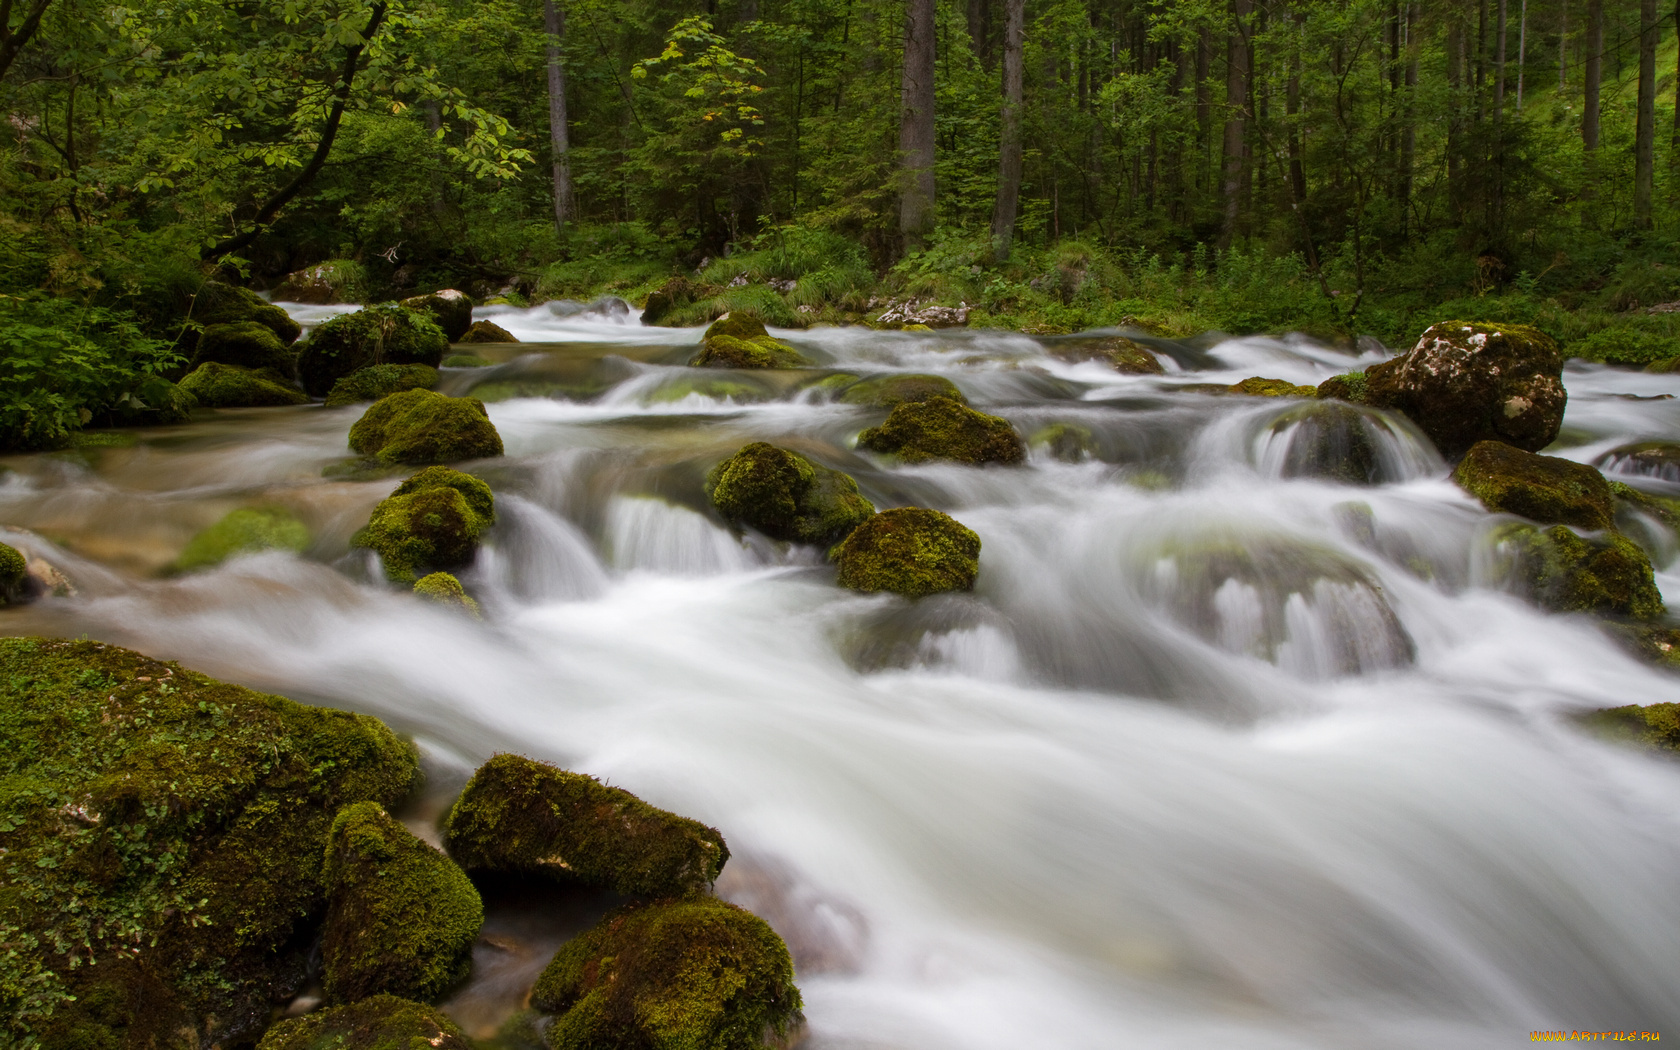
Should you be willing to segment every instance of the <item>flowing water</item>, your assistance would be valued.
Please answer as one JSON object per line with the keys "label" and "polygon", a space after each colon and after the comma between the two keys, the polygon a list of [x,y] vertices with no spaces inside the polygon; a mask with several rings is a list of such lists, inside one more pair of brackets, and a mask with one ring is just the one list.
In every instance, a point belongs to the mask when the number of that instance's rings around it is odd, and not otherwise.
{"label": "flowing water", "polygon": [[[724,831],[734,856],[718,890],[768,917],[794,948],[813,1048],[1496,1047],[1528,1042],[1531,1029],[1680,1030],[1680,764],[1590,738],[1572,716],[1601,706],[1680,700],[1680,680],[1627,656],[1588,619],[1544,614],[1513,595],[1487,513],[1454,486],[1429,444],[1403,419],[1348,407],[1212,395],[1204,388],[1257,374],[1307,383],[1385,357],[1262,338],[1165,344],[1167,376],[1127,377],[1081,355],[1081,341],[980,332],[884,333],[848,328],[779,333],[823,365],[787,374],[723,374],[683,368],[700,333],[640,327],[633,312],[613,303],[478,311],[528,342],[480,348],[495,367],[445,370],[445,391],[486,397],[508,456],[468,466],[494,486],[500,519],[465,584],[486,606],[482,624],[386,587],[347,539],[399,477],[334,473],[359,408],[231,409],[189,426],[135,432],[136,445],[6,459],[0,490],[1,537],[59,564],[80,593],[6,613],[0,630],[105,638],[260,688],[376,714],[419,739],[433,784],[417,828],[485,756],[510,749],[594,774]],[[730,535],[707,509],[703,472],[752,439],[784,444],[851,473],[875,503],[946,509],[984,540],[976,591],[911,603],[838,590],[820,552]],[[895,466],[852,447],[881,411],[835,403],[831,375],[936,371],[1034,441],[1025,467]],[[1573,366],[1561,454],[1591,462],[1634,440],[1680,440],[1679,378]],[[236,506],[292,507],[316,536],[304,555],[262,553],[186,578],[163,571],[191,535]],[[513,908],[495,919],[516,963],[494,964],[453,1006],[469,1025],[492,1028],[565,933],[587,919]],[[1680,601],[1673,540],[1652,530],[1662,587]],[[1654,492],[1680,483],[1614,455],[1605,460]]]}

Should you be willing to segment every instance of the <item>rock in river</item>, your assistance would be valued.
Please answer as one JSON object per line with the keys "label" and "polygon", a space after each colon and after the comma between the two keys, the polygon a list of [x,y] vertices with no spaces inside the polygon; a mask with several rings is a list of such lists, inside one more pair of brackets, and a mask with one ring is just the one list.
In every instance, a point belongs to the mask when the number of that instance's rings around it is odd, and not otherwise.
{"label": "rock in river", "polygon": [[815,463],[794,452],[762,442],[754,442],[712,469],[706,477],[706,490],[716,508],[733,526],[748,525],[772,538],[807,543],[830,543],[842,537],[874,514],[874,506],[858,492],[855,481],[846,474]]}

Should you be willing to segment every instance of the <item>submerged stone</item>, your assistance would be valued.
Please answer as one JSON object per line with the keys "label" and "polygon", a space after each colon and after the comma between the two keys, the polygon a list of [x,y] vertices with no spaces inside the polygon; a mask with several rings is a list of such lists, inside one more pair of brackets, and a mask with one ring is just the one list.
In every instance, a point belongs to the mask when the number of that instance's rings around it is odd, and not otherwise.
{"label": "submerged stone", "polygon": [[374,550],[380,557],[386,577],[395,582],[411,583],[429,571],[455,569],[469,564],[477,551],[479,537],[495,520],[493,494],[482,480],[446,467],[433,466],[409,478],[375,508],[368,525],[352,536],[352,545]]}
{"label": "submerged stone", "polygon": [[649,805],[627,791],[605,785],[591,777],[512,754],[494,756],[477,771],[442,822],[445,849],[468,871],[507,872],[602,887],[630,896],[669,897],[701,893],[715,881],[729,855],[722,836],[714,829]]}
{"label": "submerged stone", "polygon": [[1659,703],[1645,706],[1632,705],[1595,711],[1584,717],[1583,721],[1590,727],[1608,737],[1656,749],[1680,751],[1680,703]]}
{"label": "submerged stone", "polygon": [[1647,621],[1664,615],[1665,607],[1655,583],[1651,565],[1644,551],[1626,537],[1610,531],[1597,538],[1583,538],[1562,524],[1545,530],[1525,523],[1513,523],[1496,531],[1493,541],[1513,556],[1518,580],[1537,603],[1554,611],[1611,614]]}
{"label": "submerged stone", "polygon": [[289,384],[278,381],[273,374],[214,362],[208,362],[200,365],[180,381],[179,388],[192,395],[200,405],[215,408],[284,406],[307,403],[308,398],[302,391]]}
{"label": "submerged stone", "polygon": [[1680,484],[1680,444],[1652,441],[1621,446],[1603,454],[1596,460],[1595,465],[1605,472],[1651,478]]}
{"label": "submerged stone", "polygon": [[353,451],[379,459],[380,463],[422,465],[498,456],[503,455],[503,445],[482,401],[474,398],[454,398],[422,389],[410,389],[385,396],[368,409],[349,431],[349,446]]}
{"label": "submerged stone", "polygon": [[186,572],[214,566],[236,555],[268,550],[304,551],[311,539],[308,528],[288,510],[281,508],[240,508],[231,512],[219,521],[195,535],[177,558],[173,566],[176,571]]}
{"label": "submerged stone", "polygon": [[1030,439],[1031,447],[1041,449],[1052,457],[1063,462],[1076,463],[1091,459],[1096,453],[1095,434],[1088,428],[1077,424],[1061,422],[1048,425],[1035,432]]}
{"label": "submerged stone", "polygon": [[436,368],[420,364],[398,365],[386,364],[369,366],[336,380],[325,400],[326,407],[336,407],[364,401],[375,401],[394,393],[412,389],[430,389],[436,386],[440,377]]}
{"label": "submerged stone", "polygon": [[441,362],[440,367],[451,368],[476,368],[493,367],[495,362],[474,354],[457,353],[446,356]]}
{"label": "submerged stone", "polygon": [[844,587],[868,593],[889,592],[913,599],[936,593],[971,590],[977,577],[981,541],[975,533],[940,511],[922,508],[897,508],[879,513],[862,524],[830,552],[838,566],[837,581]]}
{"label": "submerged stone", "polygon": [[488,320],[473,322],[468,329],[456,342],[467,344],[506,343],[518,343],[518,339],[505,329]]}
{"label": "submerged stone", "polygon": [[1114,337],[1103,341],[1099,346],[1099,350],[1114,366],[1116,371],[1127,374],[1165,374],[1165,369],[1156,354],[1141,343],[1125,337]]}
{"label": "submerged stone", "polygon": [[417,581],[413,589],[415,594],[434,603],[462,608],[476,618],[480,618],[480,610],[476,601],[467,594],[459,580],[448,572],[434,572]]}
{"label": "submerged stone", "polygon": [[465,1034],[439,1008],[387,995],[377,995],[349,1004],[278,1022],[259,1043],[258,1050],[475,1050]]}
{"label": "submerged stone", "polygon": [[749,315],[733,312],[711,323],[702,339],[701,350],[688,361],[691,367],[754,369],[794,368],[810,365],[810,361],[790,346],[769,336],[763,324]]}
{"label": "submerged stone", "polygon": [[291,378],[296,372],[297,355],[280,340],[269,327],[253,321],[208,326],[200,334],[195,355],[192,362],[194,367],[211,362],[254,370],[267,370],[282,378]]}
{"label": "submerged stone", "polygon": [[943,376],[918,374],[890,374],[863,379],[846,388],[839,399],[843,403],[892,409],[899,404],[924,401],[934,397],[943,397],[967,405],[967,399],[951,381]]}
{"label": "submerged stone", "polygon": [[772,538],[805,543],[827,544],[839,539],[874,514],[874,505],[858,492],[855,481],[846,474],[815,463],[794,452],[762,442],[754,442],[712,469],[706,477],[706,492],[722,516],[734,526],[748,525]]}
{"label": "submerged stone", "polygon": [[1378,484],[1385,480],[1377,445],[1369,431],[1367,419],[1358,409],[1333,402],[1315,403],[1292,408],[1272,422],[1269,429],[1274,439],[1288,442],[1279,465],[1283,477],[1321,477],[1358,485]]}
{"label": "submerged stone", "polygon": [[903,403],[897,406],[880,426],[866,430],[858,437],[858,447],[877,452],[895,454],[909,464],[941,459],[976,465],[987,463],[1018,463],[1025,459],[1025,451],[1019,436],[1007,420],[977,411],[949,398],[936,396],[923,401]]}
{"label": "submerged stone", "polygon": [[1256,376],[1245,379],[1228,387],[1230,393],[1250,396],[1314,398],[1318,396],[1317,387],[1297,385],[1284,380]]}
{"label": "submerged stone", "polygon": [[442,331],[450,342],[456,342],[464,336],[472,325],[473,299],[456,289],[444,289],[433,293],[401,300],[401,304],[404,308],[429,315]]}
{"label": "submerged stone", "polygon": [[1604,477],[1593,467],[1560,458],[1536,455],[1497,441],[1481,441],[1471,448],[1454,471],[1454,480],[1490,510],[1516,514],[1544,524],[1565,524],[1594,531],[1612,527],[1615,509],[1612,491]]}
{"label": "submerged stone", "polygon": [[330,319],[312,332],[299,353],[298,368],[304,389],[313,396],[325,397],[338,379],[369,366],[381,364],[421,364],[436,367],[448,347],[448,339],[428,315],[415,312],[389,302]]}

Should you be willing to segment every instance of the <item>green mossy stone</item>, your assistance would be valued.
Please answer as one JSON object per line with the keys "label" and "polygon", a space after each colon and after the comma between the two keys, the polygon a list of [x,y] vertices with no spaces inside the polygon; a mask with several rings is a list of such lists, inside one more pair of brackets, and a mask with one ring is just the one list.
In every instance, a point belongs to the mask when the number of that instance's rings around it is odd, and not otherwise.
{"label": "green mossy stone", "polygon": [[127,395],[101,417],[101,422],[113,426],[164,426],[189,422],[192,411],[199,406],[196,397],[178,385],[154,376],[142,380],[136,390]]}
{"label": "green mossy stone", "polygon": [[302,404],[309,400],[301,390],[276,380],[272,374],[215,362],[207,362],[200,365],[180,381],[179,388],[193,396],[200,405],[213,408],[254,407],[267,407]]}
{"label": "green mossy stone", "polygon": [[698,395],[706,398],[731,400],[738,403],[758,403],[776,399],[776,392],[766,387],[725,377],[709,377],[688,373],[679,375],[661,385],[646,398],[649,404],[666,404],[680,401],[692,395]]}
{"label": "green mossy stone", "polygon": [[1228,387],[1231,393],[1249,396],[1314,398],[1318,396],[1317,387],[1297,385],[1284,380],[1261,377],[1250,377]]}
{"label": "green mossy stone", "polygon": [[365,367],[380,364],[421,364],[436,367],[449,347],[447,338],[430,316],[406,309],[394,303],[385,303],[335,317],[315,329],[299,350],[298,371],[305,390],[313,396],[325,397],[337,380]]}
{"label": "green mossy stone", "polygon": [[470,563],[477,550],[480,535],[495,521],[493,494],[482,480],[446,467],[433,466],[411,477],[374,508],[369,524],[353,536],[351,545],[374,550],[380,557],[385,574],[391,581],[411,584],[430,571],[458,568]]}
{"label": "green mossy stone", "polygon": [[988,463],[1017,464],[1025,459],[1024,445],[1008,420],[976,411],[950,398],[936,396],[923,401],[899,404],[880,426],[866,430],[859,436],[858,446],[872,451],[897,455],[907,463],[916,463],[942,459],[973,465]]}
{"label": "green mossy stone", "polygon": [[325,878],[328,904],[322,948],[324,988],[330,1001],[344,1003],[383,993],[423,1001],[436,999],[467,976],[471,962],[471,947],[483,923],[482,900],[464,872],[449,858],[421,840],[374,802],[361,802],[340,809],[332,825],[325,854]]}
{"label": "green mossy stone", "polygon": [[1664,615],[1665,609],[1648,557],[1634,542],[1612,531],[1593,539],[1583,538],[1561,524],[1546,530],[1524,523],[1513,523],[1495,532],[1495,542],[1516,554],[1518,570],[1534,599],[1543,606],[1561,612],[1586,612],[1624,616],[1637,620],[1652,620]]}
{"label": "green mossy stone", "polygon": [[195,366],[210,362],[256,370],[267,370],[283,377],[290,377],[296,371],[296,356],[266,325],[253,321],[208,326],[200,334],[193,362]]}
{"label": "green mossy stone", "polygon": [[1492,511],[1516,514],[1544,524],[1565,524],[1591,530],[1612,528],[1615,506],[1613,493],[1607,480],[1593,467],[1560,458],[1536,455],[1497,441],[1481,441],[1470,449],[1453,473],[1453,480]]}
{"label": "green mossy stone", "polygon": [[670,897],[701,893],[715,881],[728,857],[728,848],[717,830],[649,805],[627,791],[605,785],[591,777],[511,754],[494,756],[477,771],[442,822],[445,848],[466,870],[517,873],[604,887],[629,896]]}
{"label": "green mossy stone", "polygon": [[831,551],[830,557],[838,563],[837,581],[844,587],[867,593],[889,592],[913,599],[936,593],[971,590],[977,577],[981,541],[975,533],[941,511],[922,508],[899,508],[881,512],[861,525]]}
{"label": "green mossy stone", "polygon": [[767,1044],[780,1045],[803,1023],[802,1004],[787,947],[765,922],[745,910],[713,898],[627,906],[560,949],[536,983],[530,999],[537,1008],[558,1014],[544,1035],[551,1050],[605,1050],[630,1047],[653,1047],[686,1050],[759,1050]]}
{"label": "green mossy stone", "polygon": [[1357,404],[1367,404],[1368,388],[1368,380],[1364,372],[1351,372],[1327,378],[1316,388],[1316,397],[1323,399],[1335,399]]}
{"label": "green mossy stone", "polygon": [[1100,350],[1112,363],[1117,371],[1126,374],[1165,374],[1165,369],[1155,353],[1134,340],[1123,337],[1116,337],[1104,341],[1100,346]]}
{"label": "green mossy stone", "polygon": [[23,590],[26,577],[27,560],[21,552],[6,544],[0,543],[0,606],[16,603],[23,599]]}
{"label": "green mossy stone", "polygon": [[1659,522],[1670,531],[1680,535],[1680,500],[1646,494],[1620,481],[1611,481],[1607,483],[1615,499],[1618,516],[1625,510],[1635,511],[1649,516]]}
{"label": "green mossy stone", "polygon": [[476,368],[493,367],[495,362],[474,354],[452,354],[445,357],[441,362],[440,367],[453,368]]}
{"label": "green mossy stone", "polygon": [[1055,423],[1040,429],[1033,434],[1030,440],[1031,447],[1041,449],[1052,457],[1063,462],[1074,463],[1082,462],[1093,457],[1096,451],[1095,435],[1089,428],[1072,423]]}
{"label": "green mossy stone", "polygon": [[506,343],[518,343],[518,339],[505,329],[489,321],[473,322],[457,342],[467,344]]}
{"label": "green mossy stone", "polygon": [[722,516],[734,526],[748,525],[772,538],[804,543],[829,544],[842,537],[874,514],[874,505],[859,493],[855,482],[849,475],[812,462],[797,453],[758,441],[742,448],[736,455],[714,467],[706,476],[705,491]]}
{"label": "green mossy stone", "polygon": [[479,607],[475,600],[467,594],[459,580],[450,573],[436,572],[423,577],[417,581],[413,589],[415,594],[433,603],[458,607],[466,611],[476,618],[481,616]]}
{"label": "green mossy stone", "polygon": [[808,366],[812,363],[792,347],[769,336],[763,324],[757,319],[747,314],[731,313],[713,322],[703,336],[700,350],[688,361],[691,367],[735,368],[740,369],[782,369]]}
{"label": "green mossy stone", "polygon": [[949,379],[936,375],[908,374],[877,376],[862,380],[846,389],[839,399],[842,403],[891,409],[900,404],[924,401],[934,397],[943,397],[967,405],[967,399]]}
{"label": "green mossy stone", "polygon": [[644,325],[658,325],[672,312],[693,302],[695,297],[695,290],[691,282],[684,276],[676,276],[669,279],[656,290],[649,294],[643,308],[641,320]]}
{"label": "green mossy stone", "polygon": [[326,407],[338,407],[359,402],[376,401],[391,394],[412,389],[432,389],[441,379],[437,369],[427,365],[416,364],[402,365],[386,364],[369,366],[337,380],[325,400]]}
{"label": "green mossy stone", "polygon": [[34,1039],[43,1047],[175,1047],[205,1041],[236,1045],[254,1039],[268,1021],[274,990],[301,976],[308,925],[324,908],[323,853],[333,817],[342,806],[363,800],[392,806],[408,793],[418,768],[414,748],[372,717],[299,704],[230,684],[117,647],[84,641],[0,638],[0,843],[9,873],[0,888],[0,928],[15,949],[0,955],[0,1041]]}
{"label": "green mossy stone", "polygon": [[387,395],[371,406],[349,431],[350,450],[375,458],[383,464],[423,465],[499,456],[503,455],[503,445],[482,401],[474,398],[454,398],[422,389],[412,389]]}
{"label": "green mossy stone", "polygon": [[280,508],[239,508],[192,538],[174,563],[174,570],[184,572],[211,567],[236,555],[268,550],[304,551],[312,539],[307,527],[290,512]]}
{"label": "green mossy stone", "polygon": [[400,305],[408,309],[429,315],[451,343],[460,340],[472,326],[473,299],[456,289],[444,289],[433,293],[401,300]]}
{"label": "green mossy stone", "polygon": [[1584,717],[1583,721],[1590,727],[1608,737],[1655,749],[1680,751],[1680,703],[1659,703],[1645,706],[1632,705],[1596,711]]}
{"label": "green mossy stone", "polygon": [[277,335],[282,343],[288,347],[292,346],[302,334],[302,325],[291,317],[284,309],[260,300],[252,304],[250,319],[267,327]]}
{"label": "green mossy stone", "polygon": [[253,292],[220,282],[210,281],[201,286],[195,297],[190,314],[191,319],[205,326],[251,322],[262,324],[275,334],[284,345],[289,346],[301,335],[302,327],[281,308],[265,301]]}
{"label": "green mossy stone", "polygon": [[466,1035],[438,1008],[388,995],[377,995],[354,1003],[279,1022],[264,1037],[257,1050],[474,1050]]}

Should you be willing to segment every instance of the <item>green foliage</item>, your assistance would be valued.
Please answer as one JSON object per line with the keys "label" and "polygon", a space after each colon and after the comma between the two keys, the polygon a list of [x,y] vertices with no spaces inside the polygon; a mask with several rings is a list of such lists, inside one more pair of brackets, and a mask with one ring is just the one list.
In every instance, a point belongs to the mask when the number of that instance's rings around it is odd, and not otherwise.
{"label": "green foliage", "polygon": [[388,995],[376,995],[353,1003],[278,1022],[264,1037],[257,1050],[472,1050],[473,1045],[459,1028],[438,1008]]}
{"label": "green foliage", "polygon": [[422,465],[498,456],[504,454],[500,435],[490,421],[484,403],[474,398],[453,398],[424,389],[409,389],[386,395],[369,408],[349,431],[349,448],[363,455],[371,456],[384,464]]}
{"label": "green foliage", "polygon": [[1659,703],[1643,706],[1632,705],[1593,712],[1583,720],[1588,726],[1611,738],[1624,740],[1655,749],[1680,750],[1680,703]]}
{"label": "green foliage", "polygon": [[873,504],[859,494],[854,480],[846,474],[815,463],[794,452],[756,441],[707,472],[705,490],[720,514],[733,525],[748,525],[773,538],[808,543],[827,544],[838,540],[875,513]]}
{"label": "green foliage", "polygon": [[424,570],[444,570],[466,566],[476,552],[480,535],[495,521],[493,494],[483,481],[447,467],[433,466],[409,478],[375,508],[368,525],[352,536],[352,545],[373,550],[379,555],[386,575],[392,582],[413,583]]}
{"label": "green foliage", "polygon": [[936,593],[972,589],[976,578],[981,544],[977,535],[941,511],[912,507],[883,511],[862,524],[829,553],[838,565],[837,579],[841,586],[868,593],[891,592],[913,599]]}
{"label": "green foliage", "polygon": [[303,404],[309,399],[293,386],[275,381],[272,374],[211,361],[198,366],[181,381],[178,388],[193,397],[199,405],[214,408],[277,406]]}
{"label": "green foliage", "polygon": [[404,365],[384,364],[360,369],[337,380],[333,385],[325,400],[326,407],[337,407],[364,401],[375,401],[394,393],[412,389],[432,389],[439,382],[439,374],[435,367],[427,365]]}
{"label": "green foliage", "polygon": [[1018,463],[1025,459],[1025,449],[1018,434],[1007,420],[971,409],[965,404],[940,395],[923,400],[905,402],[896,406],[881,425],[866,430],[858,436],[858,448],[896,455],[908,463],[947,460],[973,465],[988,463]]}
{"label": "green foliage", "polygon": [[307,527],[290,512],[281,508],[240,508],[231,512],[213,525],[195,535],[176,559],[173,569],[183,572],[212,567],[236,555],[266,550],[302,551],[309,545],[310,537]]}

